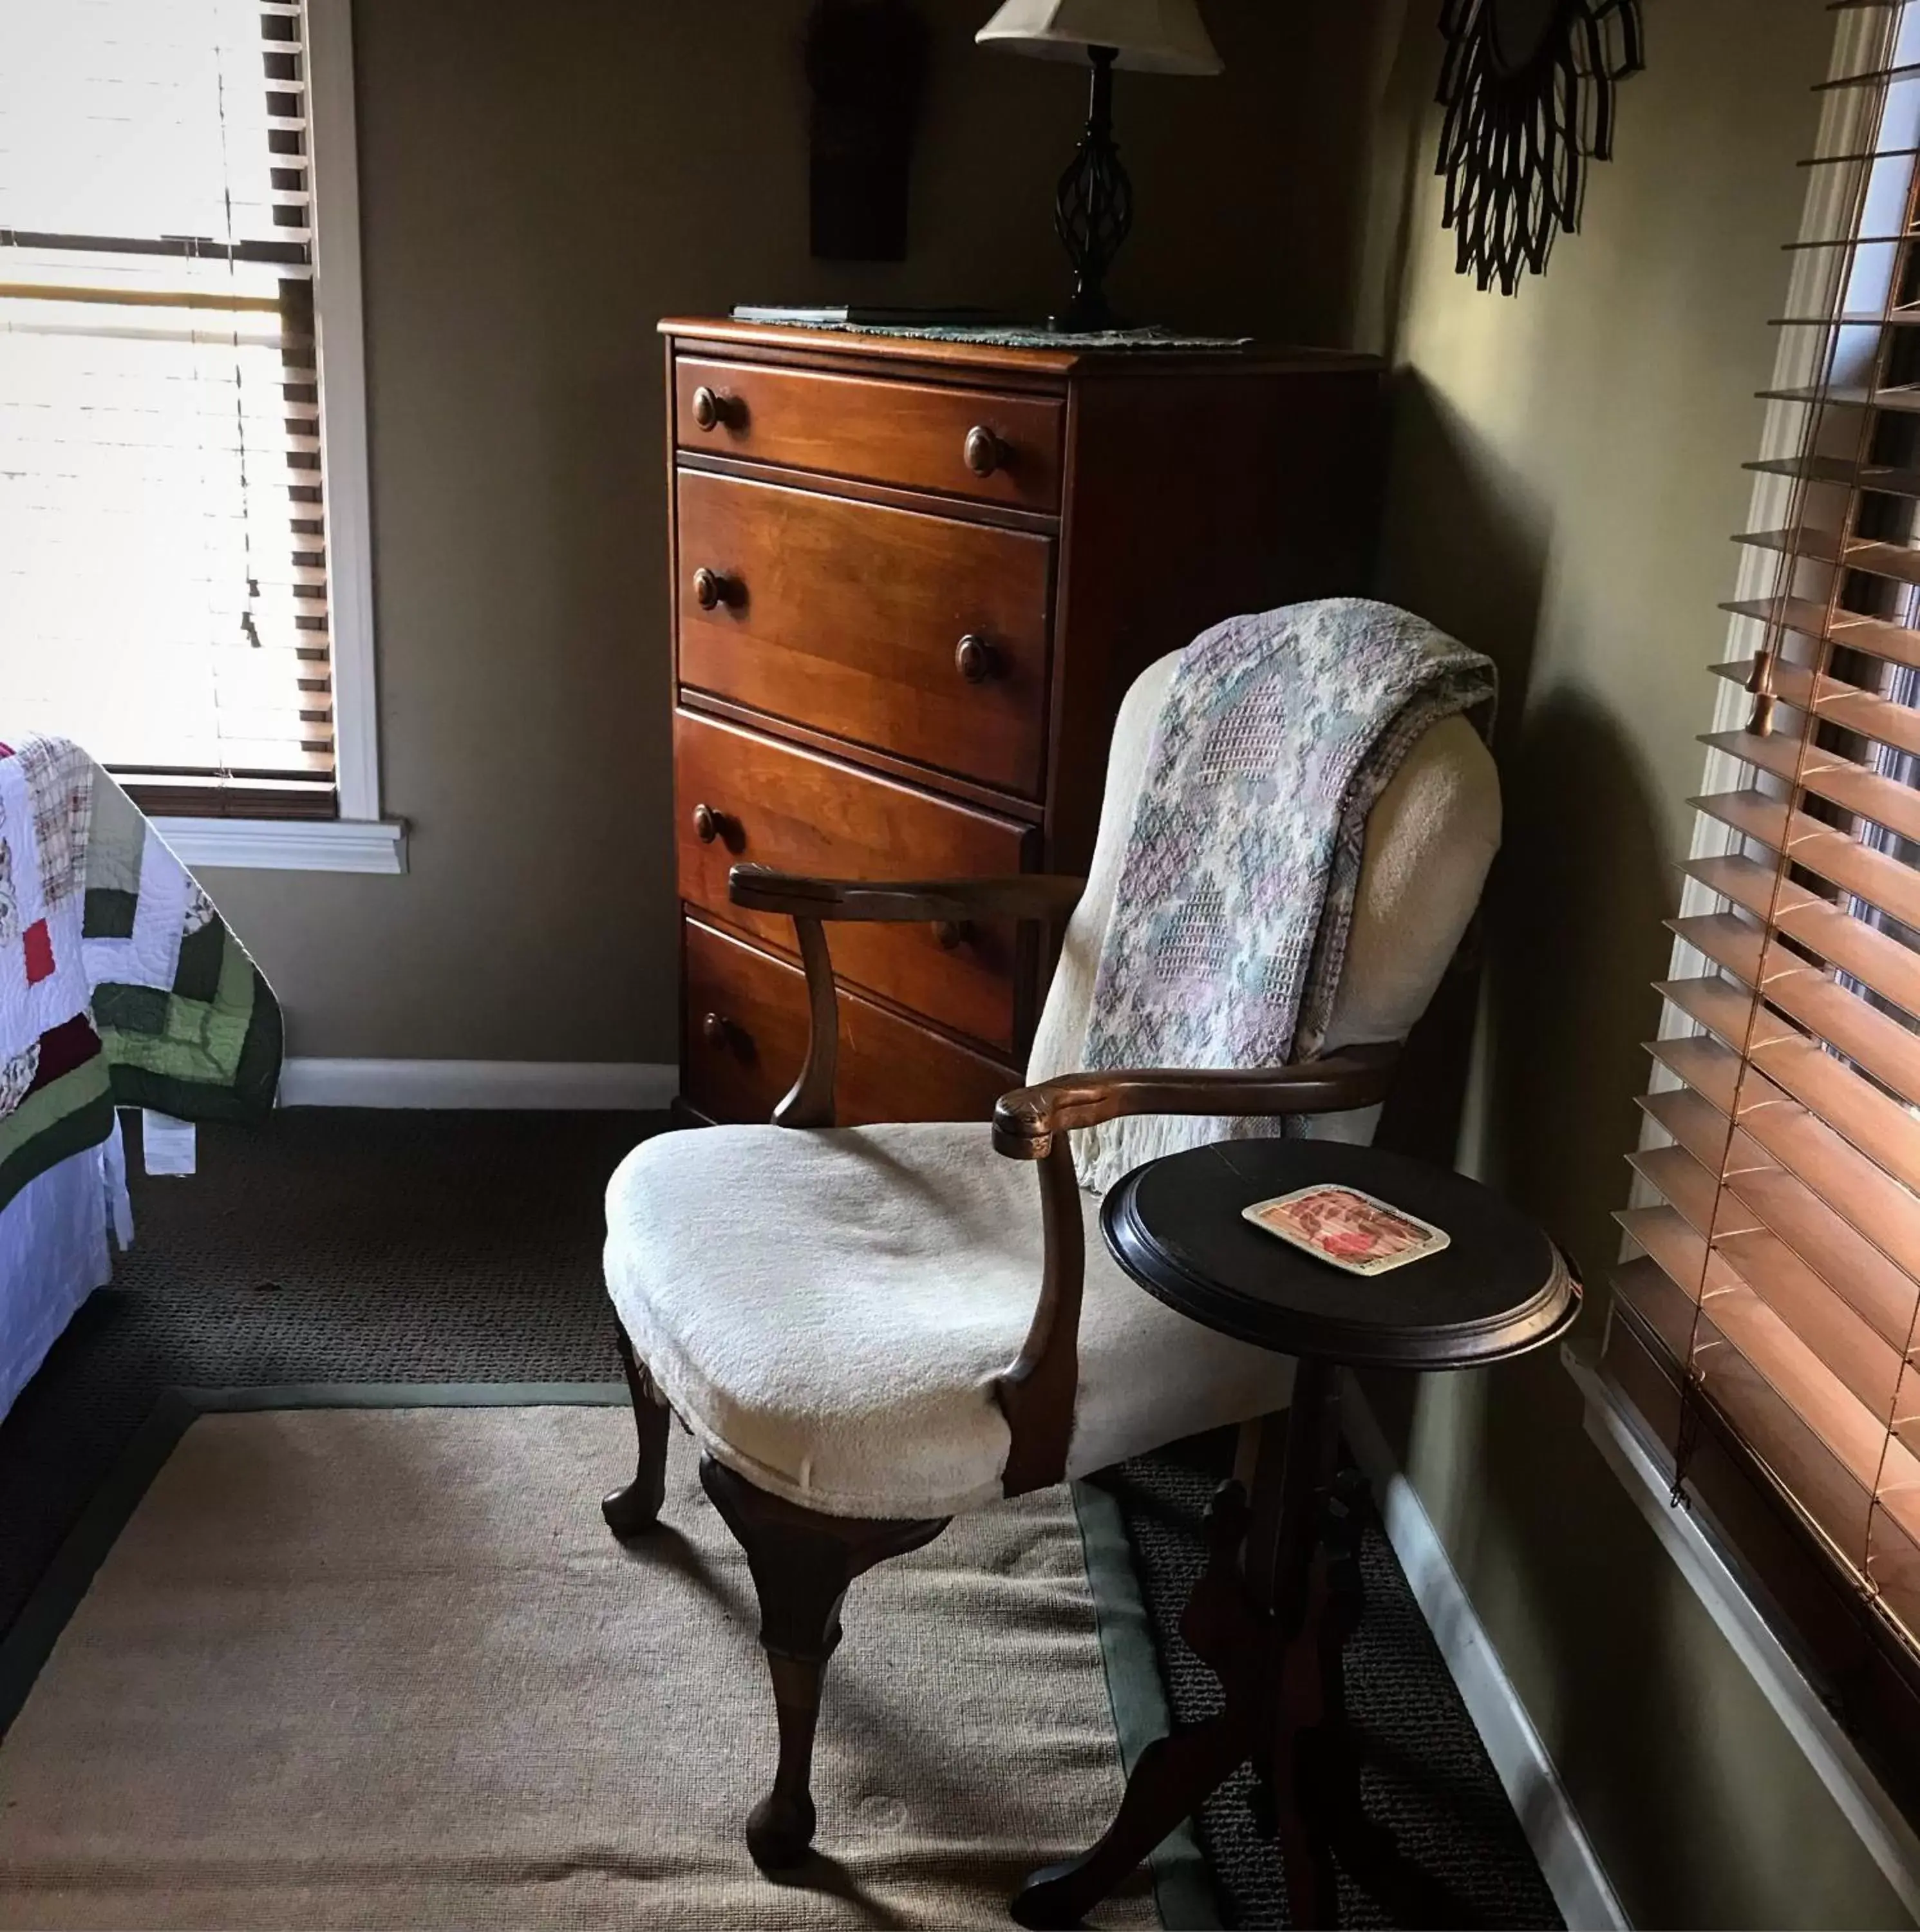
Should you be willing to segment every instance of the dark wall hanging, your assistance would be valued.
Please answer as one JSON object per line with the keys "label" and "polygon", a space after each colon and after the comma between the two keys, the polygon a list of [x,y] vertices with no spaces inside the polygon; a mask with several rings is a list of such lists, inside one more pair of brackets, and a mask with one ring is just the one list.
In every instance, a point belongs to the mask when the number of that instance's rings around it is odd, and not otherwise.
{"label": "dark wall hanging", "polygon": [[810,246],[814,256],[827,260],[890,261],[903,259],[906,251],[910,163],[925,81],[929,38],[925,24],[909,0],[817,0],[806,24],[805,64],[812,98],[810,124]]}
{"label": "dark wall hanging", "polygon": [[1611,158],[1616,83],[1644,65],[1640,0],[1446,0],[1440,28],[1449,44],[1438,98],[1446,110],[1438,171],[1447,177],[1445,224],[1457,231],[1458,271],[1473,274],[1483,291],[1497,280],[1505,294],[1516,293],[1523,272],[1543,272],[1557,233],[1578,230],[1589,159]]}

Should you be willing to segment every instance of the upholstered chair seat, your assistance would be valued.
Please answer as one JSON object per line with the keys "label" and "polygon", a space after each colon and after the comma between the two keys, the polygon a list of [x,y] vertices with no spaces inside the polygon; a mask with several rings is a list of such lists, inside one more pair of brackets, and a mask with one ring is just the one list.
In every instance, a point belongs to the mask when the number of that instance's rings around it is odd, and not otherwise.
{"label": "upholstered chair seat", "polygon": [[[996,1156],[987,1125],[933,1124],[799,1132],[733,1126],[659,1138],[631,1156],[610,1190],[609,1286],[633,1346],[704,1450],[757,1486],[816,1511],[867,1517],[948,1517],[999,1498],[1011,1434],[993,1384],[1018,1351],[1031,1322],[1044,1256],[1041,1202],[1030,1166]],[[1098,1229],[1098,1197],[1082,1192],[1086,1264],[1070,1475],[1080,1475],[1164,1443],[1286,1406],[1291,1363],[1209,1331],[1167,1309],[1120,1273]]]}

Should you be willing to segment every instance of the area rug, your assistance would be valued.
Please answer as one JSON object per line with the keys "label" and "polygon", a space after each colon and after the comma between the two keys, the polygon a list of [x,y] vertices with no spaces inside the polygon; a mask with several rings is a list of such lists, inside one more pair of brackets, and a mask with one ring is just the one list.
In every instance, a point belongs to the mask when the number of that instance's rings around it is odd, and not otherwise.
{"label": "area rug", "polygon": [[[20,1926],[788,1927],[1005,1925],[1005,1900],[1029,1868],[1083,1849],[1110,1816],[1131,1758],[1167,1721],[1129,1554],[1111,1498],[1083,1484],[987,1509],[855,1585],[822,1713],[815,1789],[822,1822],[816,1856],[779,1886],[751,1867],[740,1829],[773,1764],[774,1722],[744,1561],[698,1488],[691,1447],[676,1432],[661,1532],[631,1552],[607,1535],[595,1499],[631,1465],[631,1424],[613,1389],[562,1385],[270,1390],[169,1396],[78,1529],[0,1653],[0,1924]],[[1212,1900],[1192,1840],[1182,1834],[1095,1924],[1206,1924]]]}

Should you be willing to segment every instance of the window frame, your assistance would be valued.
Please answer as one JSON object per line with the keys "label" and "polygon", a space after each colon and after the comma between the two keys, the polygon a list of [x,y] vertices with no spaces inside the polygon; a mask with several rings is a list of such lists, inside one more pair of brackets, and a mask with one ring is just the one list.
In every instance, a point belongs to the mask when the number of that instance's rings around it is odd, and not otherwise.
{"label": "window frame", "polygon": [[184,863],[196,866],[398,874],[407,870],[406,826],[381,814],[375,615],[355,77],[350,0],[305,0],[309,161],[326,553],[328,566],[337,816],[307,818],[154,814],[158,830]]}

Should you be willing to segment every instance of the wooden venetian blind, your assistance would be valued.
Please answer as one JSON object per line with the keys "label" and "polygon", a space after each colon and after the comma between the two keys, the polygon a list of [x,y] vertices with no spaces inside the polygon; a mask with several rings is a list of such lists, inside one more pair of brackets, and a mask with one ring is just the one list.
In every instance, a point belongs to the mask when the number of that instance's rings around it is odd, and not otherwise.
{"label": "wooden venetian blind", "polygon": [[[1641,1203],[1620,1216],[1636,1252],[1617,1274],[1605,1362],[1671,1452],[1677,1491],[1707,1502],[1761,1568],[1774,1595],[1831,1630],[1835,1601],[1856,1654],[1896,1660],[1910,1682],[1920,1650],[1920,7],[1842,7],[1852,59],[1827,83],[1822,151],[1811,161],[1810,230],[1790,250],[1794,292],[1781,322],[1787,380],[1768,393],[1771,446],[1754,465],[1767,514],[1737,539],[1748,556],[1733,660],[1716,668],[1730,686],[1690,862],[1651,1090],[1640,1102],[1653,1128],[1633,1159]],[[1770,1510],[1701,1485],[1708,1471],[1736,1472]],[[1805,1557],[1817,1575],[1788,1574]]]}
{"label": "wooden venetian blind", "polygon": [[79,740],[159,809],[270,815],[332,814],[334,761],[302,6],[293,0],[0,0],[0,734],[41,729]]}

